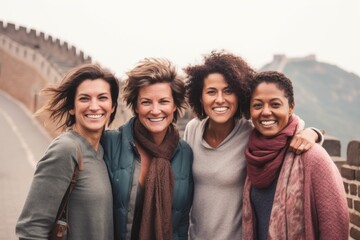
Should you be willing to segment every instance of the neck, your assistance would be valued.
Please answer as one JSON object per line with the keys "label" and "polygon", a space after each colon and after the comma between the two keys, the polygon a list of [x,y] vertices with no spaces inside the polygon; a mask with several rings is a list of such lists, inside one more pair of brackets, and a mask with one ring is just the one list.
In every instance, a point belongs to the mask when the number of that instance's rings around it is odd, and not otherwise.
{"label": "neck", "polygon": [[102,134],[102,132],[96,132],[84,131],[81,129],[76,128],[76,126],[74,126],[73,129],[73,131],[77,132],[80,135],[87,141],[88,141],[93,148],[97,151],[99,146],[100,139]]}
{"label": "neck", "polygon": [[222,141],[230,134],[233,129],[235,125],[235,120],[233,119],[225,123],[217,123],[213,122],[209,119],[208,123],[205,129],[204,136],[203,136],[205,140],[210,146],[215,147],[219,146]]}

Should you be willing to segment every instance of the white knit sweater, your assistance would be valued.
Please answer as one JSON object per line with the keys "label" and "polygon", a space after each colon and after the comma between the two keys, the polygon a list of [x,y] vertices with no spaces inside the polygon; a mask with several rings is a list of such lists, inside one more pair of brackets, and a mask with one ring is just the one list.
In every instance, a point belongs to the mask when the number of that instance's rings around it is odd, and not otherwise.
{"label": "white knit sweater", "polygon": [[241,223],[242,195],[244,183],[246,175],[246,162],[244,152],[247,145],[249,134],[253,128],[249,120],[239,119],[236,123],[232,131],[217,148],[210,147],[203,138],[203,134],[206,126],[207,119],[201,121],[197,118],[190,121],[187,125],[184,134],[184,138],[192,148],[194,153],[193,171],[195,192],[194,193],[193,206],[191,211],[189,235],[189,239],[213,239],[218,240],[241,239],[242,234]]}

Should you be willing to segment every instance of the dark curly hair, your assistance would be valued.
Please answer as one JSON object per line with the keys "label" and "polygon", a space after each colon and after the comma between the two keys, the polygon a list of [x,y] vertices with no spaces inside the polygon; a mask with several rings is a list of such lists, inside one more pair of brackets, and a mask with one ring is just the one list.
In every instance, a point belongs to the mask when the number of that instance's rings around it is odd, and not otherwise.
{"label": "dark curly hair", "polygon": [[112,102],[112,106],[115,110],[111,113],[108,125],[114,120],[118,104],[119,88],[119,84],[118,80],[113,73],[97,64],[84,64],[75,67],[69,71],[58,85],[54,86],[50,86],[42,89],[42,94],[49,96],[51,97],[48,101],[37,113],[38,114],[47,110],[50,114],[50,119],[58,123],[58,129],[62,128],[64,130],[76,123],[75,116],[69,113],[70,110],[74,109],[76,91],[80,84],[86,80],[92,80],[101,79],[107,82],[110,86],[110,90]]}
{"label": "dark curly hair", "polygon": [[279,89],[284,91],[285,96],[288,100],[289,105],[293,104],[294,102],[294,93],[292,83],[290,79],[289,79],[282,73],[274,71],[266,71],[255,74],[253,81],[250,84],[251,95],[255,90],[258,85],[264,82],[269,83],[274,83]]}
{"label": "dark curly hair", "polygon": [[204,63],[184,68],[184,72],[189,76],[186,83],[186,95],[188,99],[188,102],[193,111],[199,119],[203,119],[208,116],[202,111],[201,97],[205,78],[210,74],[215,73],[219,73],[223,75],[230,88],[234,91],[238,98],[238,108],[235,117],[238,118],[244,117],[248,119],[250,117],[249,110],[250,98],[249,83],[252,79],[255,72],[242,58],[224,50],[219,51],[213,50],[210,54],[204,56]]}

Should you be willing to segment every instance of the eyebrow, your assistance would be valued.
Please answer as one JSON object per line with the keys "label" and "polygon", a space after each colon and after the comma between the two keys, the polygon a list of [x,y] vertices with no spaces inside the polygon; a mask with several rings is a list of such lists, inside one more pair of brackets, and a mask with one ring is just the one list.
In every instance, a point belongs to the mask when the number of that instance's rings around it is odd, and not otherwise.
{"label": "eyebrow", "polygon": [[[110,96],[111,94],[107,92],[101,92],[103,93],[99,93],[98,96],[107,95],[109,94]],[[87,93],[79,93],[78,96],[91,96]]]}
{"label": "eyebrow", "polygon": [[[281,98],[271,98],[270,101],[272,101],[277,100],[282,101]],[[254,101],[256,100],[259,101],[264,101],[262,99],[258,98],[250,98]]]}

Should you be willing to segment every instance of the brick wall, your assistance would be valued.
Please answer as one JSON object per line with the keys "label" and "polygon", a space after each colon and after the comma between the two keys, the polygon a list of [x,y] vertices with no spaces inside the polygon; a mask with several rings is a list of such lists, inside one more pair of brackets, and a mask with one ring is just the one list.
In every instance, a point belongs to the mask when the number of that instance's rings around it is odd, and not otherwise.
{"label": "brick wall", "polygon": [[[45,34],[41,32],[38,35],[34,29],[29,31],[22,27],[17,28],[12,24],[5,25],[0,20],[0,88],[19,100],[24,103],[25,106],[34,111],[43,104],[44,99],[38,98],[35,100],[37,92],[47,84],[59,82],[65,72],[72,66],[86,62],[92,62],[90,57],[85,58],[83,52],[78,51],[73,47],[68,46],[66,42],[61,43],[59,39],[54,39],[50,36],[45,37]],[[340,158],[341,146],[340,141],[334,137],[325,135],[325,141],[323,145],[337,166],[342,175],[348,202],[350,218],[350,239],[360,239],[360,140],[354,140],[349,143],[347,147],[347,155],[346,159]],[[117,127],[129,119],[132,114],[130,110],[126,108],[120,100],[117,112],[117,116],[112,127]],[[179,119],[178,123],[181,133],[187,121],[193,116],[186,111],[185,118]],[[49,131],[51,135],[55,136],[59,132],[54,131],[54,126],[46,125],[45,128]],[[69,62],[73,63],[69,67]]]}
{"label": "brick wall", "polygon": [[350,141],[347,147],[347,154],[346,159],[340,158],[340,153],[341,147],[340,142],[337,138],[330,136],[325,135],[325,140],[323,145],[337,166],[343,178],[344,186],[347,197],[348,207],[349,207],[350,225],[350,235],[349,239],[360,239],[360,140],[356,140]]}
{"label": "brick wall", "polygon": [[[41,32],[39,33],[32,29],[27,29],[21,26],[17,27],[11,23],[5,24],[0,20],[0,88],[21,102],[29,109],[34,112],[42,106],[46,100],[39,94],[40,90],[50,84],[55,84],[61,81],[62,77],[67,73],[69,69],[84,63],[90,63],[91,59],[89,56],[85,57],[83,52],[77,49],[73,46],[69,46],[67,42],[63,42],[50,36],[46,36]],[[114,128],[119,126],[130,118],[132,114],[124,105],[120,100],[116,117],[111,127]],[[60,133],[53,122],[46,121],[49,117],[45,114],[38,116],[38,119],[51,135],[54,137]]]}
{"label": "brick wall", "polygon": [[350,239],[360,239],[360,140],[354,140],[350,141],[347,147],[347,158],[345,162],[341,167],[341,174],[343,178],[345,190],[346,191],[349,210],[350,218]]}

